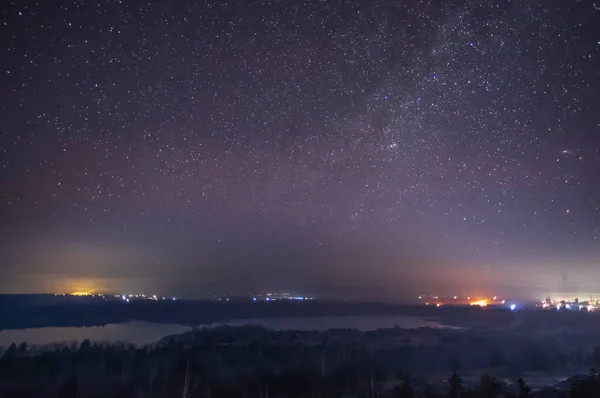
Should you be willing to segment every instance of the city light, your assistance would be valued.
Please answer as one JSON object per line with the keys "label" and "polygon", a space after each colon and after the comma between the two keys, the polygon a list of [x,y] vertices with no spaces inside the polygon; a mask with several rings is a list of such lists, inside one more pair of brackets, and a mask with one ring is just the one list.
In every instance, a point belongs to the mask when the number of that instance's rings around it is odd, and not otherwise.
{"label": "city light", "polygon": [[577,298],[572,298],[562,297],[552,300],[549,296],[540,302],[543,309],[556,309],[556,311],[581,311],[585,309],[589,312],[593,311],[599,306],[599,301],[593,299],[592,295],[590,295],[590,301],[581,301]]}
{"label": "city light", "polygon": [[92,295],[92,292],[90,291],[78,291],[70,293],[71,296],[88,296]]}
{"label": "city light", "polygon": [[477,306],[484,307],[488,305],[487,300],[480,300],[472,302],[471,301],[471,305],[473,306]]}
{"label": "city light", "polygon": [[[529,309],[534,306],[539,309],[550,310],[555,310],[560,313],[564,311],[582,311],[588,313],[596,313],[600,307],[600,301],[589,294],[589,300],[584,301],[574,297],[560,297],[552,299],[548,297],[533,303],[528,302],[516,303],[509,299],[504,299],[500,296],[471,296],[451,295],[447,296],[430,294],[418,296],[424,305],[437,308],[459,306],[487,307],[492,308],[499,306],[512,311]],[[74,296],[96,298],[107,302],[113,298],[121,302],[130,303],[149,300],[157,301],[178,301],[177,297],[140,294],[136,293],[113,294],[107,295],[89,290],[85,291],[81,290],[70,293],[55,293],[56,296]],[[245,300],[251,299],[252,302],[271,302],[289,300],[300,302],[315,300],[315,298],[292,293],[278,292],[266,293],[246,296]],[[224,301],[235,301],[235,298],[230,298],[225,295],[219,296],[215,295],[213,300]]]}

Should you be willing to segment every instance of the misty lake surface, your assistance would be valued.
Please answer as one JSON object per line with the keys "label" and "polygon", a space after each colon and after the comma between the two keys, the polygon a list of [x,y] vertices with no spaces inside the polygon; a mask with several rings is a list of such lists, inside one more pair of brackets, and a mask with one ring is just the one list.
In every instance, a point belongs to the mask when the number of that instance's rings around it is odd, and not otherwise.
{"label": "misty lake surface", "polygon": [[153,343],[168,335],[186,333],[192,328],[179,325],[153,323],[138,321],[132,321],[119,324],[108,324],[104,326],[80,327],[55,327],[33,328],[0,331],[0,346],[6,346],[12,343],[17,343],[24,342],[37,345],[64,342],[81,341],[87,339],[98,342],[112,342],[121,341],[141,345]]}
{"label": "misty lake surface", "polygon": [[223,324],[232,326],[251,325],[262,326],[269,329],[278,330],[325,331],[331,329],[344,329],[348,328],[357,329],[363,331],[369,331],[384,328],[391,328],[396,326],[407,329],[414,329],[422,327],[429,327],[436,328],[449,327],[438,322],[415,316],[396,315],[392,316],[340,316],[318,317],[287,317],[244,319],[231,321]]}
{"label": "misty lake surface", "polygon": [[[119,324],[109,324],[104,326],[82,327],[56,327],[32,328],[0,331],[0,346],[6,346],[11,344],[24,342],[36,345],[64,342],[80,341],[87,339],[97,342],[112,342],[121,341],[139,345],[150,344],[158,341],[165,336],[189,332],[193,328],[185,326],[170,324],[162,324],[139,321],[133,321]],[[261,326],[276,330],[311,330],[324,331],[330,329],[339,329],[350,328],[366,331],[382,328],[401,327],[407,329],[415,329],[421,327],[431,327],[438,328],[449,327],[437,322],[419,317],[397,315],[395,316],[371,316],[293,317],[242,319],[212,325],[217,326],[227,325],[234,326],[250,325]]]}

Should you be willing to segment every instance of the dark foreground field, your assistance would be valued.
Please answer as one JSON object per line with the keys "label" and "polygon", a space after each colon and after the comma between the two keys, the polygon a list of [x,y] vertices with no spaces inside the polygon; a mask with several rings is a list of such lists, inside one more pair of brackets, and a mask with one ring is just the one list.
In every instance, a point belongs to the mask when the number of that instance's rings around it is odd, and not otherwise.
{"label": "dark foreground field", "polygon": [[[326,332],[271,331],[258,327],[222,327],[201,329],[182,335],[168,337],[154,346],[136,347],[125,344],[102,344],[85,341],[80,344],[30,347],[25,344],[12,345],[4,350],[0,359],[0,396],[4,398],[20,397],[132,397],[207,397],[366,397],[512,397],[535,396],[564,397],[600,397],[600,382],[592,367],[600,363],[600,348],[570,352],[557,349],[559,341],[546,340],[530,346],[534,339],[515,341],[512,349],[506,340],[512,336],[479,331],[421,329],[409,331],[396,328],[367,332],[352,330],[333,330]],[[557,376],[555,383],[540,391],[539,375]],[[567,379],[567,372],[582,368],[583,376]]]}
{"label": "dark foreground field", "polygon": [[31,327],[100,325],[135,320],[191,325],[208,324],[237,319],[304,316],[319,317],[347,315],[357,316],[412,315],[460,328],[381,329],[365,332],[348,329],[317,331],[275,331],[257,327],[227,327],[199,328],[189,333],[166,337],[152,346],[138,347],[124,343],[81,342],[66,345],[34,346],[14,344],[2,350],[0,361],[0,397],[140,397],[198,397],[376,397],[503,397],[507,396],[600,397],[599,382],[594,369],[600,366],[600,314],[533,310],[510,311],[505,308],[444,308],[389,305],[378,303],[291,302],[269,303],[197,301],[131,302],[48,296],[5,296],[0,299],[0,329]]}

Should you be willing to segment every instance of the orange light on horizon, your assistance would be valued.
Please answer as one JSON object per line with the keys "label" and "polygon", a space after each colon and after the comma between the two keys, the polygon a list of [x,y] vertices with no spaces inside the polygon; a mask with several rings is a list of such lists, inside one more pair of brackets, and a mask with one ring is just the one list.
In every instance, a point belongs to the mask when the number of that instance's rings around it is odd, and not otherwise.
{"label": "orange light on horizon", "polygon": [[485,300],[480,300],[471,302],[470,306],[478,306],[483,307],[487,306],[488,303],[487,300],[483,299]]}
{"label": "orange light on horizon", "polygon": [[88,296],[93,294],[93,292],[91,291],[78,291],[70,293],[71,296]]}

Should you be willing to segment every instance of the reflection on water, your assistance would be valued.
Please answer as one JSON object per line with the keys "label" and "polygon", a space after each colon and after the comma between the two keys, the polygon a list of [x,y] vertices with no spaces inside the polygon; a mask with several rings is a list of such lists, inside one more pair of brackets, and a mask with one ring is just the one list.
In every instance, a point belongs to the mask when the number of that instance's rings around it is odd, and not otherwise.
{"label": "reflection on water", "polygon": [[191,330],[191,328],[179,325],[150,323],[149,322],[134,321],[120,324],[109,324],[104,326],[84,327],[59,327],[33,328],[14,330],[4,330],[0,331],[0,346],[6,346],[12,343],[19,343],[24,341],[30,344],[46,344],[60,342],[82,341],[86,338],[97,342],[112,341],[123,341],[139,345],[149,344],[155,342],[168,335],[184,333]]}
{"label": "reflection on water", "polygon": [[[45,344],[61,342],[81,341],[87,339],[98,342],[114,341],[123,341],[138,345],[142,345],[156,342],[165,336],[184,333],[192,328],[179,325],[151,323],[147,322],[135,321],[121,324],[109,324],[105,326],[85,327],[58,327],[36,328],[0,331],[0,346],[6,346],[12,343]],[[447,326],[418,317],[406,316],[358,316],[354,317],[342,316],[334,317],[299,317],[265,318],[234,320],[223,324],[232,326],[249,325],[263,326],[270,329],[279,330],[315,330],[322,331],[330,329],[340,329],[351,328],[366,331],[397,326],[408,329],[413,329],[421,327],[431,327],[438,328]]]}

